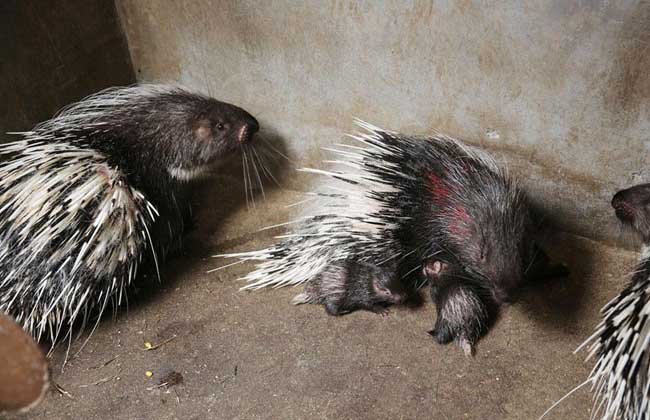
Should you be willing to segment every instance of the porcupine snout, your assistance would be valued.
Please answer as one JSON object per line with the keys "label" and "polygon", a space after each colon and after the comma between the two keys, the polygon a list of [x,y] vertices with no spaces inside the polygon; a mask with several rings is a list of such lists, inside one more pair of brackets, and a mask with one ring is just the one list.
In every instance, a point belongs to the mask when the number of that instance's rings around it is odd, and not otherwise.
{"label": "porcupine snout", "polygon": [[240,130],[238,136],[238,141],[240,144],[244,144],[249,141],[254,134],[259,131],[259,124],[256,119],[251,117],[250,120],[245,123]]}

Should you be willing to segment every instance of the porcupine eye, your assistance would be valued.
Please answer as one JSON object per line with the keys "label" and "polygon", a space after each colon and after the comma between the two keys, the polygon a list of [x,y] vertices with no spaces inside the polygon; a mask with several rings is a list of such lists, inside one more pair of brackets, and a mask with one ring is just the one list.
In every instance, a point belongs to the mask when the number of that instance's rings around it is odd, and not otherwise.
{"label": "porcupine eye", "polygon": [[222,123],[220,122],[216,124],[216,128],[221,131],[225,130],[225,125]]}

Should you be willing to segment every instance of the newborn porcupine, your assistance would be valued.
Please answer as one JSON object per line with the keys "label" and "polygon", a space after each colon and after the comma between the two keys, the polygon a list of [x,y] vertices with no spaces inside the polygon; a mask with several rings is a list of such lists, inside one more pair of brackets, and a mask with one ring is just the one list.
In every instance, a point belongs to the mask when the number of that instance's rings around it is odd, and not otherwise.
{"label": "newborn porcupine", "polygon": [[306,284],[304,292],[298,295],[291,302],[295,304],[312,303],[323,304],[328,314],[333,315],[342,315],[358,309],[363,309],[384,315],[388,312],[387,305],[403,303],[406,299],[406,291],[394,270],[388,269],[357,261],[346,260],[339,263],[332,263]]}
{"label": "newborn porcupine", "polygon": [[65,325],[70,326],[80,315],[84,320],[95,310],[101,313],[111,301],[119,305],[127,287],[133,280],[143,259],[151,259],[155,265],[180,243],[180,236],[189,217],[189,202],[193,181],[208,174],[217,163],[249,141],[258,128],[258,122],[243,109],[176,87],[160,85],[144,85],[105,90],[68,107],[53,118],[24,133],[22,140],[0,146],[0,152],[6,160],[0,166],[0,309],[12,316],[38,339],[45,331],[54,342]]}
{"label": "newborn porcupine", "polygon": [[468,146],[458,140],[439,135],[427,138],[400,135],[359,122],[368,133],[352,136],[359,143],[352,145],[339,145],[334,151],[339,157],[330,161],[335,167],[330,170],[304,169],[309,172],[324,176],[319,190],[311,194],[314,203],[296,222],[289,222],[296,227],[276,244],[266,249],[227,255],[258,262],[257,269],[245,276],[248,289],[310,282],[332,263],[344,260],[361,260],[381,267],[386,261],[396,266],[396,274],[406,282],[422,284],[426,279],[422,275],[423,263],[433,257],[442,261],[455,261],[472,280],[470,284],[491,297],[496,304],[509,301],[520,285],[535,249],[533,237],[534,227],[525,195],[489,155]]}
{"label": "newborn porcupine", "polygon": [[430,281],[430,291],[432,299],[436,303],[437,317],[435,328],[428,333],[435,338],[438,343],[446,344],[454,340],[467,356],[472,355],[474,344],[479,338],[487,326],[488,312],[485,304],[474,288],[465,280],[462,268],[440,261],[427,261],[424,266],[424,274]]}
{"label": "newborn porcupine", "polygon": [[583,346],[590,343],[590,357],[596,356],[596,365],[586,383],[590,383],[597,394],[595,400],[599,407],[592,417],[602,414],[601,420],[632,420],[650,418],[650,227],[650,184],[643,184],[620,191],[613,197],[612,204],[617,216],[622,223],[631,227],[642,237],[644,243],[639,263],[633,273],[629,285],[602,309],[603,317],[594,334]]}

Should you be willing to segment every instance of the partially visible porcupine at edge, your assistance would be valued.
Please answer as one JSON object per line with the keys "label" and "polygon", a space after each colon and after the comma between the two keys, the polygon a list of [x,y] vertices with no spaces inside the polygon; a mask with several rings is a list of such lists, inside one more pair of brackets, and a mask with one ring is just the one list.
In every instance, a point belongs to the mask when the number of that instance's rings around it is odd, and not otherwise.
{"label": "partially visible porcupine at edge", "polygon": [[173,249],[179,246],[181,234],[190,215],[189,201],[194,181],[207,175],[218,162],[242,147],[258,129],[258,122],[243,109],[178,87],[159,85],[143,85],[102,91],[66,108],[53,118],[24,133],[21,140],[0,146],[3,161],[0,165],[0,310],[12,316],[38,339],[45,334],[53,341],[78,318],[85,320],[93,312],[102,312],[110,302],[120,304],[127,287],[137,275],[139,266],[149,259],[156,266]]}
{"label": "partially visible porcupine at edge", "polygon": [[628,286],[602,309],[603,317],[594,334],[583,346],[590,343],[590,351],[589,358],[596,357],[596,363],[587,383],[591,383],[596,395],[597,410],[591,415],[593,419],[602,412],[601,420],[637,420],[650,418],[650,214],[650,184],[642,184],[617,192],[612,200],[612,204],[621,222],[632,227],[642,238],[644,243],[640,259]]}
{"label": "partially visible porcupine at edge", "polygon": [[332,150],[336,155],[329,170],[307,169],[303,171],[322,175],[320,188],[311,194],[312,202],[302,216],[287,224],[292,229],[276,244],[264,250],[231,254],[227,256],[258,262],[257,268],[243,278],[250,283],[244,289],[301,284],[311,281],[330,265],[349,260],[357,260],[379,266],[393,263],[403,281],[418,283],[427,279],[420,278],[423,265],[432,259],[459,265],[474,296],[500,304],[510,300],[520,285],[535,250],[532,236],[533,226],[527,201],[523,192],[489,155],[452,138],[440,135],[427,138],[401,135],[358,122],[368,133],[354,136],[355,144],[340,144]]}

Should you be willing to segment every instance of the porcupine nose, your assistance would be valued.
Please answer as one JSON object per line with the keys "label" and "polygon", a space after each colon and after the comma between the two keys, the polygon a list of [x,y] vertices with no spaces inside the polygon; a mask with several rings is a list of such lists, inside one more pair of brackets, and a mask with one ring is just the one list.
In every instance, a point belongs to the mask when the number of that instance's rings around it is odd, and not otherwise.
{"label": "porcupine nose", "polygon": [[250,121],[244,125],[241,129],[239,133],[238,140],[240,144],[244,144],[245,142],[249,141],[253,134],[259,131],[259,124],[255,118],[251,117]]}

